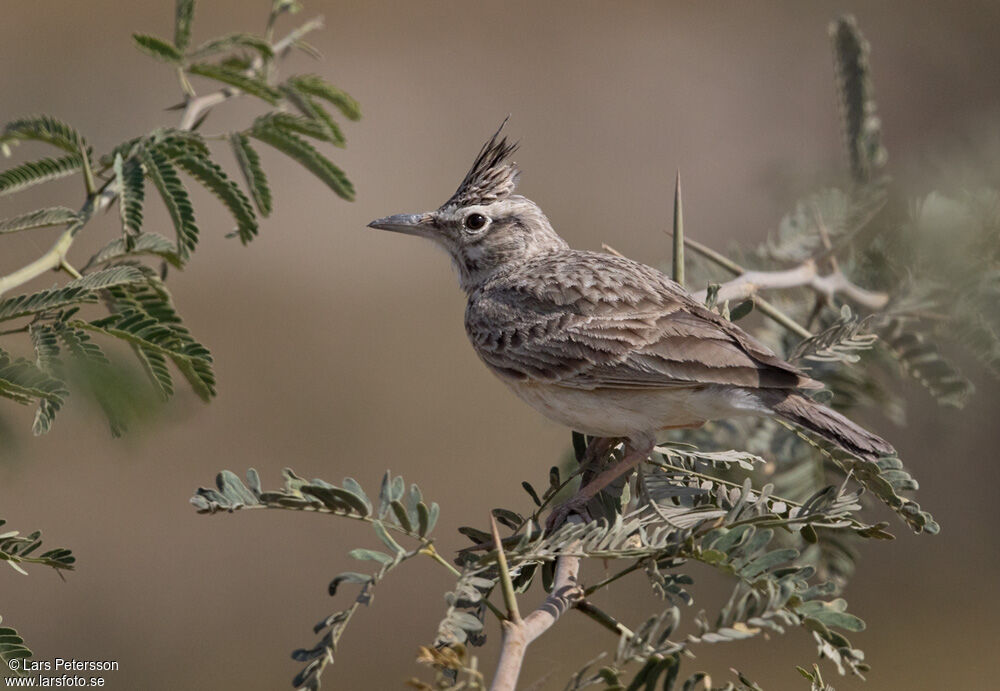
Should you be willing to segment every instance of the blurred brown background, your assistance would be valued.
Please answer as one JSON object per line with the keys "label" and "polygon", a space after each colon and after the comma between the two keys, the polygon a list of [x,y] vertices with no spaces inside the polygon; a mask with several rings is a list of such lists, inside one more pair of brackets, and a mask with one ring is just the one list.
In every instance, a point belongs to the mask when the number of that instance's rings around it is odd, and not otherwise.
{"label": "blurred brown background", "polygon": [[[119,659],[122,671],[107,674],[110,689],[284,689],[299,666],[287,657],[292,648],[313,644],[312,624],[348,601],[325,596],[326,583],[338,571],[357,568],[344,553],[374,540],[366,526],[317,516],[267,512],[201,517],[186,502],[222,468],[258,467],[266,485],[277,485],[282,466],[335,481],[349,474],[374,489],[386,466],[414,481],[443,506],[440,546],[446,553],[463,544],[454,527],[483,523],[489,505],[526,506],[519,480],[539,482],[568,445],[568,434],[517,402],[477,361],[462,332],[463,299],[445,258],[427,243],[364,228],[369,219],[395,212],[428,210],[450,195],[483,140],[509,112],[511,134],[521,139],[522,190],[542,205],[559,231],[578,247],[597,248],[603,240],[642,262],[664,262],[673,171],[683,171],[687,232],[715,246],[760,241],[801,194],[838,179],[843,163],[826,25],[839,14],[853,11],[872,44],[877,97],[893,174],[915,195],[952,182],[953,162],[983,164],[983,139],[1000,114],[998,4],[990,0],[945,3],[843,2],[328,2],[313,0],[299,18],[324,13],[329,29],[310,38],[326,55],[318,64],[300,56],[291,67],[320,72],[360,100],[366,117],[347,127],[348,149],[333,156],[358,186],[357,203],[343,203],[293,163],[266,152],[277,210],[248,249],[222,237],[232,224],[219,206],[202,196],[195,200],[204,239],[190,267],[170,282],[180,311],[217,358],[220,397],[207,407],[182,388],[159,425],[115,442],[97,415],[71,402],[48,437],[30,438],[30,412],[4,402],[0,513],[14,530],[42,529],[51,545],[71,547],[79,566],[65,581],[38,567],[27,578],[0,568],[3,621],[19,629],[39,658]],[[998,386],[986,380],[965,412],[917,405],[905,430],[873,417],[923,484],[920,500],[944,526],[940,537],[912,536],[894,522],[899,541],[870,548],[846,597],[870,630],[853,638],[875,665],[866,689],[991,688],[992,657],[998,648],[998,540],[993,529]],[[99,150],[178,117],[162,109],[180,100],[171,69],[139,54],[131,45],[131,31],[172,36],[173,2],[5,2],[0,13],[0,120],[42,111],[73,121]],[[418,563],[388,579],[348,631],[325,685],[340,689],[397,689],[414,673],[416,645],[432,640],[450,579],[433,565]],[[778,642],[706,646],[687,670],[708,669],[721,681],[733,665],[770,690],[805,688],[792,665],[814,662],[812,642],[794,631]],[[555,690],[596,651],[615,645],[605,632],[573,614],[531,649],[522,681]],[[203,0],[196,16],[195,41],[231,30],[260,30],[267,0]],[[2,200],[0,217],[54,203],[78,206],[77,180]],[[45,251],[51,239],[37,233],[3,240],[0,272],[7,273]],[[633,600],[607,603],[631,623],[659,606],[637,581]],[[88,228],[78,258],[116,233],[114,214]],[[249,121],[248,104],[230,103],[208,129]],[[149,198],[149,228],[165,231],[164,217]],[[862,688],[857,680],[833,679],[838,689]],[[711,605],[711,582],[695,603]]]}

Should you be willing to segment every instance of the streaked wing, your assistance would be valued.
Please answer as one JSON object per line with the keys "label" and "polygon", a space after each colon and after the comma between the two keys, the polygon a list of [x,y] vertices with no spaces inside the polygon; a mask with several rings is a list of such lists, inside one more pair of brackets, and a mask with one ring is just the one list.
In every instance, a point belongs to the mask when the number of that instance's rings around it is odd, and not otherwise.
{"label": "streaked wing", "polygon": [[701,306],[662,273],[627,259],[602,254],[568,251],[523,263],[516,271],[491,282],[470,299],[466,315],[466,329],[481,359],[505,377],[536,379],[575,388],[664,388],[714,384],[774,388],[810,388],[818,385],[737,326]]}

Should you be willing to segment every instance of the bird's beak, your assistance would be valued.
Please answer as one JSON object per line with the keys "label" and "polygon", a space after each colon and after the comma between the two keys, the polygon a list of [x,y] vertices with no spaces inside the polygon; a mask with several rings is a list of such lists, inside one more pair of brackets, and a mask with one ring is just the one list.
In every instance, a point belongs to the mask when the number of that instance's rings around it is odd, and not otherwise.
{"label": "bird's beak", "polygon": [[430,234],[434,227],[433,220],[431,214],[398,214],[374,220],[368,224],[368,227],[392,231],[407,234],[426,237]]}

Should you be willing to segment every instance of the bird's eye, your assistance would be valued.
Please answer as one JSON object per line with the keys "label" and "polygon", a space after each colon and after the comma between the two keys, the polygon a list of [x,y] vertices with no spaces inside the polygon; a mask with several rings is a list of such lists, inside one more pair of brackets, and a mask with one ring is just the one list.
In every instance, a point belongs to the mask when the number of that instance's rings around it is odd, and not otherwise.
{"label": "bird's eye", "polygon": [[483,214],[477,213],[472,213],[465,217],[464,222],[465,227],[471,230],[480,230],[485,227],[488,219]]}

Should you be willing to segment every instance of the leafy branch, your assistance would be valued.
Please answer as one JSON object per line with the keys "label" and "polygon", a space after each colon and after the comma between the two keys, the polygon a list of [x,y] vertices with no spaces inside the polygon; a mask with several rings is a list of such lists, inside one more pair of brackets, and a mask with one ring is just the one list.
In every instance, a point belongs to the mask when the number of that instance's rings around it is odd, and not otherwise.
{"label": "leafy branch", "polygon": [[[22,565],[41,565],[52,569],[59,573],[74,569],[76,559],[70,550],[62,548],[49,549],[37,554],[42,546],[41,531],[35,531],[25,536],[16,531],[0,532],[0,559],[20,574],[29,575]],[[10,627],[0,627],[0,663],[6,668],[17,670],[17,666],[11,666],[14,660],[23,660],[31,657],[32,653],[16,630]],[[7,523],[4,519],[0,519],[0,528]]]}
{"label": "leafy branch", "polygon": [[[37,407],[33,432],[46,433],[69,392],[70,368],[64,359],[82,360],[109,374],[110,360],[88,333],[129,345],[159,398],[168,398],[175,392],[167,362],[172,362],[200,398],[207,401],[216,394],[211,353],[186,330],[163,281],[167,265],[181,269],[197,249],[200,231],[183,175],[207,189],[229,210],[237,226],[231,235],[247,245],[259,232],[258,216],[267,217],[272,209],[272,193],[251,138],[270,144],[315,174],[343,199],[353,200],[354,188],[344,173],[302,135],[341,147],[345,138],[325,103],[349,121],[360,118],[359,105],[343,91],[315,75],[291,75],[279,82],[277,63],[294,49],[309,50],[302,37],[322,26],[321,18],[309,20],[277,41],[272,37],[277,19],[298,9],[298,3],[273,0],[264,37],[244,33],[224,35],[194,47],[191,43],[194,0],[177,0],[173,43],[150,35],[134,35],[138,49],[175,67],[184,98],[179,126],[161,128],[121,143],[99,158],[76,128],[45,114],[13,120],[0,131],[0,148],[9,156],[12,144],[39,143],[60,150],[65,155],[21,164],[0,173],[0,196],[63,177],[82,173],[85,197],[78,211],[57,205],[0,220],[0,235],[62,225],[64,229],[50,249],[28,264],[0,277],[0,296],[53,270],[61,270],[73,279],[61,287],[0,299],[0,336],[30,332],[36,361],[12,357],[0,348],[0,396]],[[218,135],[203,135],[200,130],[215,107],[242,95],[254,96],[275,108],[242,129]],[[76,238],[98,214],[117,204],[122,232],[77,269],[69,255]],[[145,229],[146,184],[152,185],[165,207],[174,230],[174,239]],[[249,194],[216,163],[210,142],[228,141]],[[103,303],[111,316],[84,319],[79,309]],[[189,77],[223,85],[198,96]],[[162,262],[159,274],[140,262],[144,259]],[[124,431],[124,420],[111,419],[113,433]]]}

